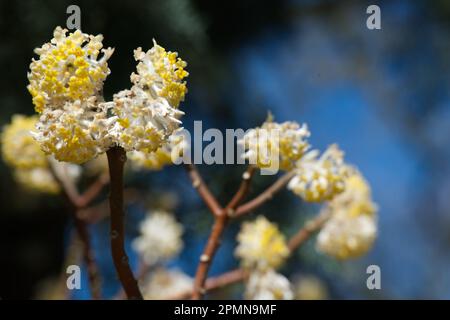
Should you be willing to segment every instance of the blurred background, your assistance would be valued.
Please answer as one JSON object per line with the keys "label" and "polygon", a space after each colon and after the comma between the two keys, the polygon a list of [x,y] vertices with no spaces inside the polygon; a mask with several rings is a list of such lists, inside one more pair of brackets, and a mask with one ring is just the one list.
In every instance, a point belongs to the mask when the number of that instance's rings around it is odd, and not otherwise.
{"label": "blurred background", "polygon": [[[186,114],[182,124],[191,131],[194,120],[203,120],[203,128],[249,128],[261,124],[270,109],[278,121],[292,120],[308,124],[312,134],[310,143],[321,150],[335,141],[345,150],[347,161],[358,166],[372,186],[374,200],[379,204],[379,235],[373,250],[364,258],[340,263],[316,252],[312,241],[298,251],[282,271],[286,275],[311,274],[321,279],[331,299],[424,298],[450,299],[450,97],[450,1],[328,1],[324,0],[230,1],[177,0],[155,1],[12,1],[0,0],[0,126],[8,123],[14,113],[34,114],[26,76],[34,49],[50,39],[55,26],[66,24],[66,9],[71,3],[81,7],[81,27],[84,32],[104,35],[104,45],[116,48],[109,65],[112,72],[105,83],[105,98],[129,85],[129,75],[136,65],[131,52],[139,45],[148,50],[154,37],[167,50],[177,51],[188,64],[188,96],[182,107]],[[72,228],[72,222],[61,197],[29,193],[15,184],[9,168],[0,161],[0,297],[4,299],[36,299],[48,282],[61,276],[66,251]],[[185,227],[183,253],[169,264],[193,276],[212,221],[193,189],[183,168],[174,166],[161,172],[129,173],[126,184],[140,192],[128,205],[127,233],[130,240],[138,234],[138,223],[148,210],[163,206],[172,210]],[[276,223],[289,236],[318,210],[313,206],[304,204],[290,192],[283,192],[258,211]],[[108,235],[109,221],[104,218],[90,228],[103,280],[103,291],[106,298],[114,297],[119,288],[110,256]],[[225,202],[238,185],[243,166],[200,166],[201,172],[221,201]],[[219,274],[238,266],[232,254],[239,223],[234,223],[229,229],[209,274]],[[372,264],[381,266],[382,289],[369,291],[366,286],[366,267]],[[381,7],[381,30],[368,30],[366,9],[372,3]],[[239,297],[242,288],[238,285],[213,294],[210,298]],[[254,194],[270,184],[274,177],[257,177],[253,190]],[[74,299],[90,299],[87,280],[83,278],[83,290],[71,292]],[[131,262],[136,269],[137,259],[128,245]]]}

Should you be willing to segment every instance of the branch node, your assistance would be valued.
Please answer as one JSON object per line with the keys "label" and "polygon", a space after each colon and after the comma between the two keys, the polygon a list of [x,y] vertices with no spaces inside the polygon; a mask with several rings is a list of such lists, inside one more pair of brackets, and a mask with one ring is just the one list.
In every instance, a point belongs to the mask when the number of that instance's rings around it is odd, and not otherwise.
{"label": "branch node", "polygon": [[210,260],[210,256],[206,254],[202,254],[200,257],[200,262],[205,263],[209,262]]}
{"label": "branch node", "polygon": [[247,171],[243,173],[242,178],[244,180],[249,180],[251,178],[251,174]]}
{"label": "branch node", "polygon": [[194,181],[193,179],[192,186],[197,189],[198,188],[200,187],[201,183],[199,179],[195,179]]}
{"label": "branch node", "polygon": [[235,216],[235,210],[232,208],[228,208],[226,212],[227,216],[231,218]]}

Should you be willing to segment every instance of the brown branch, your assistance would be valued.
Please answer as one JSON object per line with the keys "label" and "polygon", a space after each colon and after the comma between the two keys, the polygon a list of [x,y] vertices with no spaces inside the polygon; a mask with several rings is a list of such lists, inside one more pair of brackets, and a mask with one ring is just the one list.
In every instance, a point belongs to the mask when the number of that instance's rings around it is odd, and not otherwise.
{"label": "brown branch", "polygon": [[192,294],[192,298],[197,300],[202,298],[206,290],[204,287],[208,272],[215,254],[220,244],[220,240],[229,219],[234,216],[234,210],[245,197],[249,190],[251,179],[255,170],[254,166],[250,166],[243,175],[241,184],[238,190],[224,209],[221,209],[218,214],[215,215],[215,219],[212,230],[200,259],[194,282],[194,289]]}
{"label": "brown branch", "polygon": [[316,232],[322,228],[322,227],[329,218],[329,212],[324,211],[313,219],[307,222],[306,223],[303,228],[302,228],[293,236],[292,236],[288,242],[288,247],[291,252],[295,250],[301,246],[305,242]]}
{"label": "brown branch", "polygon": [[117,146],[109,149],[107,153],[110,177],[110,194],[109,199],[110,203],[111,223],[110,230],[111,244],[111,248],[113,260],[119,279],[127,295],[128,299],[135,299],[142,300],[142,295],[139,289],[138,284],[132,273],[124,247],[124,220],[123,183],[123,171],[126,160],[126,151],[122,148]]}
{"label": "brown branch", "polygon": [[[253,166],[249,166],[242,176],[242,181],[240,186],[238,190],[230,201],[227,206],[227,209],[231,210],[235,210],[238,205],[242,202],[248,193],[250,188],[251,180],[255,172],[256,168]],[[233,212],[228,212],[228,215],[233,216],[234,216]]]}
{"label": "brown branch", "polygon": [[[79,203],[77,202],[80,197],[77,189],[74,183],[70,179],[65,172],[58,172],[55,167],[55,165],[62,165],[57,163],[50,161],[50,170],[53,176],[60,186],[69,203],[70,207],[69,211],[72,216],[78,237],[83,244],[83,257],[87,268],[91,293],[93,299],[101,299],[101,281],[97,266],[91,246],[89,233],[87,227],[86,222],[81,219],[78,214],[79,208]],[[87,201],[85,205],[90,204]]]}
{"label": "brown branch", "polygon": [[286,173],[282,176],[273,184],[257,197],[244,204],[239,206],[234,213],[234,217],[239,217],[249,212],[254,210],[269,200],[273,198],[274,195],[278,192],[292,179],[295,174],[294,170]]}
{"label": "brown branch", "polygon": [[[299,230],[288,242],[288,246],[291,252],[299,248],[303,244],[316,232],[321,229],[321,228],[328,219],[329,215],[326,211],[306,223],[304,227]],[[203,293],[230,285],[245,280],[249,273],[244,269],[238,268],[215,277],[208,278],[205,283]],[[168,299],[186,299],[195,293],[193,290],[189,290],[176,295],[168,297]]]}
{"label": "brown branch", "polygon": [[[150,266],[144,262],[145,261],[140,260],[138,268],[136,273],[136,277],[138,280],[139,281],[143,280],[148,273],[151,268],[151,266]],[[122,287],[114,297],[113,300],[122,300],[126,298],[126,294]]]}
{"label": "brown branch", "polygon": [[196,273],[194,283],[194,287],[192,295],[192,299],[196,300],[201,299],[206,291],[204,285],[212,260],[219,246],[220,238],[225,228],[228,218],[226,214],[222,213],[216,218],[206,245],[204,250],[200,258],[199,264]]}
{"label": "brown branch", "polygon": [[92,183],[89,187],[82,195],[78,197],[77,203],[77,207],[80,208],[84,208],[88,206],[100,193],[103,189],[105,185],[109,184],[109,175],[107,174],[101,174],[94,183]]}
{"label": "brown branch", "polygon": [[99,273],[90,241],[90,238],[86,222],[81,219],[75,213],[74,223],[75,221],[75,227],[77,231],[78,236],[83,244],[83,255],[86,265],[88,273],[89,281],[91,289],[92,298],[96,300],[101,299],[101,282]]}
{"label": "brown branch", "polygon": [[201,177],[195,165],[191,164],[186,164],[185,167],[189,174],[193,186],[197,191],[214,216],[220,215],[222,208],[205,183]]}

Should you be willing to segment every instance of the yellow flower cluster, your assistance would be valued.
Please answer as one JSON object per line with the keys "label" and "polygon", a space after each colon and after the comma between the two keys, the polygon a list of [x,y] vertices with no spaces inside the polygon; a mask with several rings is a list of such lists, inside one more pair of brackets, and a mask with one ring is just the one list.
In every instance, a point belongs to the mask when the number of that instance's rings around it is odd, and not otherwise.
{"label": "yellow flower cluster", "polygon": [[14,115],[10,124],[5,126],[1,136],[2,150],[3,157],[6,163],[15,169],[14,176],[19,184],[29,189],[46,193],[58,193],[59,187],[52,175],[49,169],[49,165],[47,157],[44,152],[40,149],[39,143],[34,140],[31,133],[35,128],[37,121],[37,116],[32,116],[28,117],[21,115]]}
{"label": "yellow flower cluster", "polygon": [[152,93],[152,95],[165,98],[173,108],[178,108],[180,102],[184,100],[185,95],[187,92],[186,82],[182,80],[190,74],[184,69],[188,64],[179,57],[177,52],[173,52],[167,51],[153,40],[154,45],[150,50],[144,53],[140,47],[134,51],[135,60],[139,61],[137,68],[137,73],[131,74],[131,80],[133,84],[143,89]]}
{"label": "yellow flower cluster", "polygon": [[48,164],[46,155],[42,152],[38,143],[33,138],[30,131],[34,130],[38,119],[37,115],[28,117],[21,115],[14,115],[10,124],[5,126],[1,137],[2,149],[2,154],[5,162],[11,166],[22,169],[29,169],[37,167],[46,167]]}
{"label": "yellow flower cluster", "polygon": [[345,189],[345,185],[344,181],[347,175],[347,168],[344,163],[343,158],[343,153],[336,145],[332,145],[319,157],[318,151],[314,150],[305,155],[301,160],[297,162],[296,173],[293,179],[292,178],[287,187],[296,194],[302,197],[305,201],[312,202],[319,202],[331,199]]}
{"label": "yellow flower cluster", "polygon": [[16,170],[14,175],[17,182],[25,188],[31,191],[42,192],[44,193],[55,194],[59,193],[60,189],[59,185],[56,181],[51,173],[48,168],[35,168],[31,169],[20,169]]}
{"label": "yellow flower cluster", "polygon": [[193,279],[183,272],[177,269],[168,270],[161,267],[152,270],[141,286],[143,294],[145,300],[161,300],[176,296],[192,289],[193,283]]}
{"label": "yellow flower cluster", "polygon": [[67,103],[60,109],[46,111],[41,115],[40,120],[37,124],[38,132],[34,134],[35,139],[39,142],[43,151],[48,154],[53,154],[56,160],[78,164],[81,164],[94,158],[108,149],[112,143],[112,138],[109,134],[109,128],[112,118],[108,119],[106,108],[102,108],[102,104],[96,104],[96,98],[94,96],[82,102],[78,100],[72,103]]}
{"label": "yellow flower cluster", "polygon": [[139,253],[145,263],[150,266],[154,265],[163,261],[166,261],[179,253],[183,246],[182,236],[183,230],[183,226],[177,222],[173,215],[163,211],[155,211],[148,215],[146,219],[141,223],[140,228],[141,235],[135,239],[132,244],[135,251]]}
{"label": "yellow flower cluster", "polygon": [[182,135],[173,134],[169,138],[162,146],[155,151],[150,153],[141,151],[133,151],[128,154],[128,158],[136,169],[159,170],[168,165],[173,164],[176,159],[182,156],[184,148],[187,146],[184,140]]}
{"label": "yellow flower cluster", "polygon": [[282,170],[289,170],[293,168],[298,160],[304,155],[305,151],[310,147],[306,140],[310,135],[306,124],[300,125],[295,122],[290,122],[278,123],[274,122],[271,115],[267,119],[262,126],[254,129],[250,129],[238,143],[244,146],[245,150],[244,158],[249,160],[253,164],[260,168],[278,167]]}
{"label": "yellow flower cluster", "polygon": [[169,52],[154,42],[154,47],[144,53],[139,47],[134,54],[138,62],[137,73],[131,74],[132,88],[115,94],[113,102],[104,102],[101,93],[104,81],[110,72],[107,62],[114,50],[110,48],[102,50],[102,37],[85,34],[80,31],[67,34],[67,30],[57,27],[52,40],[34,51],[40,56],[37,60],[32,60],[28,77],[30,82],[28,89],[32,96],[36,111],[42,114],[37,125],[38,132],[35,136],[45,153],[53,155],[57,160],[79,164],[84,163],[107,151],[112,145],[119,145],[127,151],[140,151],[151,153],[160,148],[181,124],[180,118],[184,113],[177,108],[187,92],[186,83],[183,79],[187,76],[186,63],[178,57],[177,53]]}
{"label": "yellow flower cluster", "polygon": [[290,282],[285,276],[271,269],[263,271],[259,270],[251,272],[247,281],[244,295],[246,299],[253,300],[292,300],[294,296]]}
{"label": "yellow flower cluster", "polygon": [[[106,49],[102,49],[102,35],[96,36],[85,34],[78,30],[66,36],[68,30],[57,27],[54,31],[54,36],[50,43],[46,43],[40,48],[35,49],[35,53],[40,56],[38,60],[33,59],[30,65],[30,71],[28,74],[29,84],[28,89],[32,96],[36,111],[40,113],[47,108],[53,109],[58,107],[69,101],[82,100],[91,96],[96,95],[101,91],[104,81],[110,72],[108,68],[107,62],[114,50],[110,48]],[[99,53],[103,54],[99,60]]]}
{"label": "yellow flower cluster", "polygon": [[139,62],[137,66],[137,73],[131,75],[132,86],[131,90],[123,90],[114,96],[114,101],[108,105],[117,117],[117,124],[114,131],[116,142],[127,151],[141,151],[148,154],[157,151],[161,146],[174,132],[181,124],[180,118],[184,113],[177,108],[187,92],[186,83],[182,80],[189,74],[184,70],[186,62],[177,57],[177,53],[167,52],[154,41],[154,46],[145,53],[139,47],[134,53],[135,59]]}
{"label": "yellow flower cluster", "polygon": [[360,256],[366,253],[372,246],[377,234],[377,220],[376,213],[377,207],[373,202],[371,196],[370,188],[367,182],[357,170],[353,168],[349,168],[351,173],[345,182],[346,186],[345,191],[333,199],[325,209],[330,211],[331,217],[320,232],[317,238],[317,248],[323,252],[338,259],[346,259]]}
{"label": "yellow flower cluster", "polygon": [[265,217],[261,216],[254,221],[243,223],[241,230],[237,237],[238,241],[238,245],[234,254],[241,259],[244,267],[254,269],[265,270],[279,267],[289,255],[289,251],[284,236],[279,230],[276,225],[270,222]]}

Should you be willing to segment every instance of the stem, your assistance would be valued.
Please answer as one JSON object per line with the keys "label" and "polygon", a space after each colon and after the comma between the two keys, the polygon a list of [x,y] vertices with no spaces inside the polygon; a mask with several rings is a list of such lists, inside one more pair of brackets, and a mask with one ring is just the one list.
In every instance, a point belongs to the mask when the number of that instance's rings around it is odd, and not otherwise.
{"label": "stem", "polygon": [[125,215],[123,206],[123,171],[126,160],[126,154],[123,148],[117,146],[110,148],[107,152],[109,166],[111,189],[109,199],[110,204],[111,222],[110,231],[112,256],[115,267],[120,281],[128,298],[142,300],[142,295],[139,289],[137,282],[132,273],[124,247],[124,217]]}
{"label": "stem", "polygon": [[203,253],[200,258],[199,264],[197,269],[195,278],[194,283],[194,289],[191,297],[195,300],[201,299],[205,292],[204,284],[213,258],[219,246],[220,238],[225,228],[228,218],[226,214],[221,214],[220,216],[215,218],[215,221],[210,235]]}
{"label": "stem", "polygon": [[234,216],[234,210],[245,197],[248,193],[251,181],[255,168],[251,165],[243,175],[241,184],[238,190],[225,208],[220,210],[218,214],[215,215],[215,221],[210,235],[202,255],[201,255],[194,282],[194,289],[191,297],[196,300],[201,299],[206,291],[205,284],[208,272],[215,254],[220,244],[220,239],[226,227],[228,220]]}
{"label": "stem", "polygon": [[53,176],[60,186],[70,205],[70,212],[74,221],[75,228],[79,239],[83,245],[83,258],[87,268],[92,298],[97,300],[101,298],[101,283],[100,276],[91,245],[89,232],[86,223],[79,217],[78,213],[81,208],[88,205],[91,200],[100,192],[101,188],[95,193],[91,192],[91,199],[87,198],[86,202],[79,201],[80,197],[77,189],[72,180],[67,177],[62,170],[59,175],[57,169],[56,171],[54,166],[59,164],[51,161],[50,164],[50,170]]}
{"label": "stem", "polygon": [[[291,252],[297,249],[302,245],[316,232],[321,229],[321,228],[328,219],[329,215],[326,211],[315,218],[307,222],[304,227],[299,230],[288,242],[288,246]],[[220,275],[216,277],[208,278],[205,283],[203,291],[203,294],[209,291],[220,288],[243,281],[248,276],[248,272],[242,268],[238,268]],[[168,299],[185,299],[196,293],[192,291],[187,291],[175,296],[168,297]]]}
{"label": "stem", "polygon": [[197,189],[197,191],[214,216],[220,215],[222,208],[207,186],[203,180],[196,167],[192,164],[186,164],[185,167],[188,172],[192,182],[193,187]]}
{"label": "stem", "polygon": [[290,171],[282,176],[273,184],[262,193],[258,196],[250,201],[238,207],[237,207],[236,211],[234,215],[235,217],[239,217],[257,208],[269,200],[273,198],[274,195],[278,192],[294,177],[295,173],[294,171]]}
{"label": "stem", "polygon": [[89,281],[91,288],[92,299],[98,300],[101,299],[101,284],[100,277],[96,262],[94,256],[90,241],[90,237],[88,231],[86,223],[75,214],[74,220],[77,233],[80,239],[83,244],[83,254],[86,265],[88,271]]}
{"label": "stem", "polygon": [[325,211],[320,214],[315,218],[307,222],[304,227],[299,230],[294,236],[292,236],[288,242],[288,247],[291,252],[297,249],[313,235],[316,231],[320,230],[325,223],[330,217],[329,212]]}

